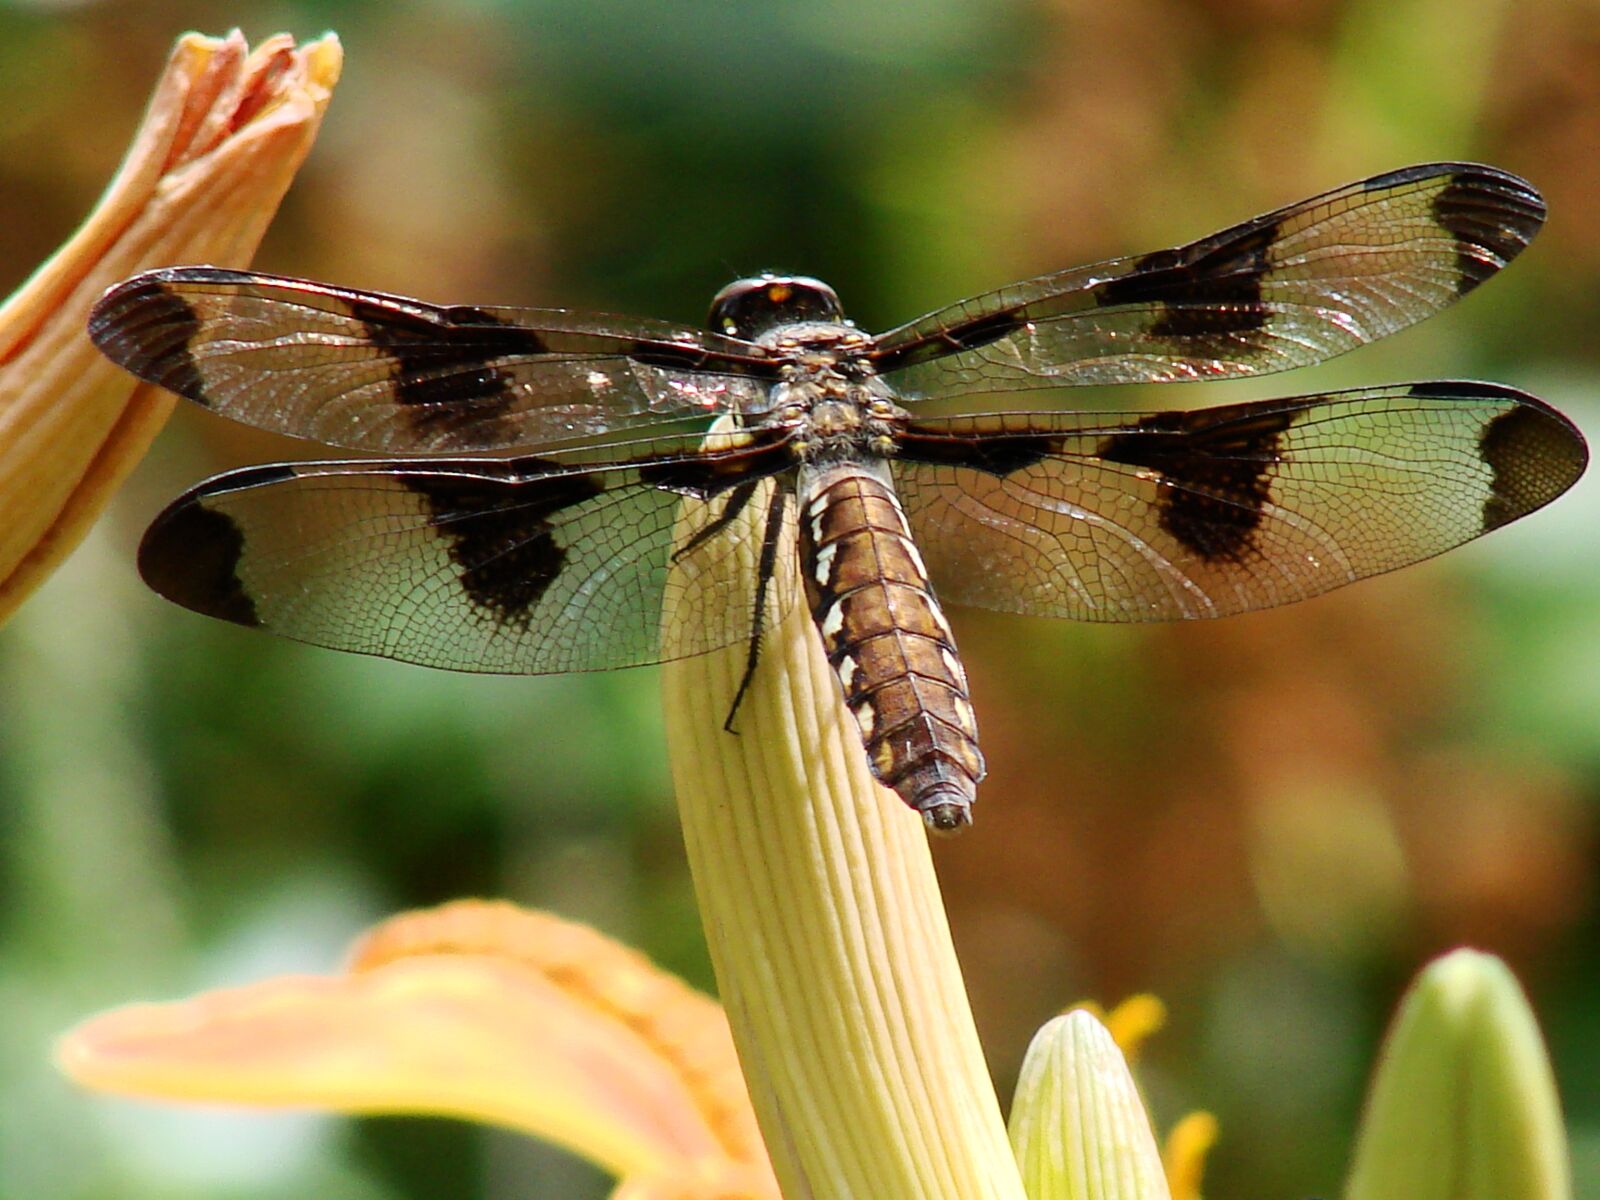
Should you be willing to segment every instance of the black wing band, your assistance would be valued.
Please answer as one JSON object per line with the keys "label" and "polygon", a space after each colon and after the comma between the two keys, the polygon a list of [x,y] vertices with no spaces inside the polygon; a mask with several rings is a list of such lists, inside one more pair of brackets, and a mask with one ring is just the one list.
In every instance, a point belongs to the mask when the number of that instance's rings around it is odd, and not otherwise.
{"label": "black wing band", "polygon": [[[155,591],[195,611],[320,645],[456,670],[532,674],[630,666],[709,651],[748,638],[753,613],[747,598],[682,593],[739,548],[733,532],[695,539],[693,530],[718,521],[723,507],[752,487],[773,489],[792,461],[779,436],[737,434],[721,449],[693,455],[664,455],[593,467],[569,467],[539,459],[299,463],[237,470],[203,483],[172,504],[148,529],[140,550],[140,571]],[[663,642],[662,616],[669,599],[683,612]],[[689,547],[674,556],[675,538]]]}
{"label": "black wing band", "polygon": [[381,293],[356,291],[300,280],[204,266],[149,271],[116,285],[97,303],[90,317],[90,337],[113,360],[144,379],[250,425],[347,448],[398,454],[487,451],[570,440],[690,417],[763,410],[777,367],[762,347],[720,335],[659,322],[550,310],[431,305]]}
{"label": "black wing band", "polygon": [[894,471],[897,486],[940,598],[999,610],[1091,620],[1130,621],[1212,617],[1292,602],[1436,555],[1545,505],[1572,485],[1587,464],[1587,447],[1573,424],[1545,403],[1511,388],[1474,382],[1432,382],[1389,386],[1192,411],[1120,416],[1101,414],[1010,414],[912,422],[899,436]]}
{"label": "black wing band", "polygon": [[1546,213],[1538,191],[1514,175],[1475,164],[1441,163],[1412,167],[1357,182],[1179,247],[1041,277],[951,306],[879,337],[875,360],[881,372],[898,372],[897,387],[943,395],[1066,385],[1177,381],[1260,374],[1318,362],[1380,338],[1436,313],[1501,269],[1529,243]]}

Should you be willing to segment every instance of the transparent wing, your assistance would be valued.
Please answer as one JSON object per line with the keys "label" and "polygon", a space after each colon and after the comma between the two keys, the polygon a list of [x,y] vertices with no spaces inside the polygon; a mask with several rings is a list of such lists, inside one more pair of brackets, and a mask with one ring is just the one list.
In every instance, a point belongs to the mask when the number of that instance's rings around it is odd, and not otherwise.
{"label": "transparent wing", "polygon": [[563,441],[699,415],[764,409],[776,366],[764,348],[717,334],[664,323],[556,310],[436,306],[396,296],[338,288],[303,280],[206,267],[150,271],[116,285],[94,306],[89,327],[92,340],[114,361],[139,376],[243,423],[344,448],[396,454],[481,452]]}
{"label": "transparent wing", "polygon": [[[454,670],[530,674],[626,667],[694,654],[739,642],[750,636],[754,599],[720,597],[695,583],[738,547],[736,513],[745,504],[767,505],[783,482],[772,473],[790,462],[786,450],[764,453],[665,457],[595,468],[563,468],[539,460],[304,463],[243,469],[219,476],[178,499],[149,527],[140,550],[140,571],[155,591],[197,612],[320,645]],[[661,615],[668,588],[678,588],[684,613],[663,644]],[[705,535],[689,539],[674,563],[674,525],[682,516]],[[792,526],[792,506],[782,494],[783,520]]]}
{"label": "transparent wing", "polygon": [[1176,248],[1048,275],[949,306],[878,338],[878,368],[908,392],[944,395],[1058,386],[1176,381],[1260,374],[1319,362],[1423,320],[1471,290],[1513,259],[1538,231],[1546,211],[1538,192],[1515,175],[1473,164],[1443,163],[1415,166],[1357,182]]}
{"label": "transparent wing", "polygon": [[1104,414],[1006,414],[911,422],[898,436],[895,481],[939,596],[950,602],[1023,613],[1113,622],[1212,617],[1289,603],[1433,556],[1541,507],[1572,485],[1587,464],[1587,446],[1571,422],[1539,400],[1509,388],[1474,382],[1434,382],[1388,386],[1191,411],[1119,416]]}

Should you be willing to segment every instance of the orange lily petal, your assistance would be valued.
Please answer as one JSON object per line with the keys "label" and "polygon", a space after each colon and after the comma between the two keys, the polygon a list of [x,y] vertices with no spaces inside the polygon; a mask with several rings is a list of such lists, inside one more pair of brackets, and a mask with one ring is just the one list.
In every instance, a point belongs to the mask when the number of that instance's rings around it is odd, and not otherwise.
{"label": "orange lily petal", "polygon": [[756,1169],[741,1164],[710,1163],[698,1165],[687,1175],[681,1173],[665,1177],[633,1177],[623,1182],[612,1194],[610,1200],[781,1200],[769,1168]]}
{"label": "orange lily petal", "polygon": [[179,39],[122,168],[87,221],[0,309],[0,619],[5,620],[81,539],[108,498],[144,452],[172,409],[172,397],[117,370],[93,348],[84,329],[89,307],[109,285],[143,268],[183,261],[242,266],[248,262],[315,135],[341,69],[342,49],[332,34],[298,48],[286,34],[267,39],[252,54],[239,32],[220,40],[189,34]]}
{"label": "orange lily petal", "polygon": [[364,972],[400,958],[439,954],[486,955],[514,961],[569,994],[573,1000],[638,1035],[677,1076],[729,1160],[765,1164],[766,1155],[723,1011],[715,1001],[653,965],[645,956],[583,925],[505,902],[465,901],[400,916],[375,927],[353,950],[351,970]]}
{"label": "orange lily petal", "polygon": [[[711,1047],[710,1072],[732,1051],[716,1005],[590,929],[502,905],[465,903],[395,919],[366,939],[352,974],[337,978],[289,977],[164,1005],[137,1005],[95,1017],[64,1037],[57,1055],[66,1074],[89,1087],[148,1097],[275,1106],[313,1106],[358,1113],[433,1113],[504,1125],[557,1142],[624,1178],[685,1180],[733,1175],[777,1195],[763,1156],[740,1160],[753,1147],[732,1145],[707,1111],[695,1047]],[[730,1127],[753,1128],[753,1117],[723,1114]],[[656,1020],[639,1016],[653,999],[663,1003]]]}

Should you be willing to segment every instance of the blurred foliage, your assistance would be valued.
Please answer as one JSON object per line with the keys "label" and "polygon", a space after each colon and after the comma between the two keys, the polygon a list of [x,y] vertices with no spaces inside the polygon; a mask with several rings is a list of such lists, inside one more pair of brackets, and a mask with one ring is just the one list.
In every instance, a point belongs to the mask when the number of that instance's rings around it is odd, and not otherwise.
{"label": "blurred foliage", "polygon": [[[1600,12],[1587,0],[1055,0],[935,0],[915,5],[534,0],[35,2],[0,3],[0,277],[8,291],[69,232],[110,173],[170,42],[184,28],[341,33],[349,62],[318,145],[257,261],[264,268],[446,300],[583,306],[698,321],[711,294],[733,276],[772,266],[829,278],[863,326],[881,328],[953,298],[1043,270],[1168,244],[1364,174],[1424,159],[1476,158],[1526,174],[1545,191],[1553,217],[1530,253],[1456,312],[1329,366],[1252,384],[1064,398],[1091,407],[1208,402],[1402,378],[1486,376],[1529,388],[1600,429]],[[1579,1196],[1600,1197],[1600,851],[1600,483],[1587,480],[1552,510],[1451,558],[1289,610],[1185,627],[1097,628],[957,611],[992,770],[973,833],[937,848],[954,926],[1003,1095],[1031,1031],[1064,1002],[1149,988],[1168,1000],[1175,1022],[1144,1060],[1159,1117],[1206,1105],[1223,1124],[1208,1193],[1217,1196],[1331,1195],[1338,1186],[1375,1040],[1404,980],[1427,954],[1464,941],[1505,955],[1525,980],[1553,1045],[1574,1141]],[[94,539],[0,638],[0,1198],[603,1196],[605,1183],[552,1153],[440,1123],[178,1115],[73,1095],[45,1066],[49,1035],[95,1007],[286,971],[326,969],[365,922],[399,908],[465,894],[503,895],[593,923],[711,986],[673,817],[652,671],[539,680],[456,677],[313,650],[202,621],[144,594],[131,565],[138,531],[164,501],[209,470],[314,451],[183,410]]]}

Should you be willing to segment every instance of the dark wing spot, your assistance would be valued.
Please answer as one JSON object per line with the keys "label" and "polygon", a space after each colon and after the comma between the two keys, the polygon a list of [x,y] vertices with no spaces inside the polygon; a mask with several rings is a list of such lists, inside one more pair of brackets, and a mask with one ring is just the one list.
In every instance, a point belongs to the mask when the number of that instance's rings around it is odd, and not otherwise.
{"label": "dark wing spot", "polygon": [[1269,253],[1280,231],[1276,221],[1268,221],[1173,249],[1158,251],[1139,259],[1127,274],[1099,285],[1095,291],[1098,305],[1162,306],[1162,314],[1150,328],[1151,336],[1190,340],[1237,339],[1265,328],[1269,315],[1262,301],[1262,282],[1272,265]]}
{"label": "dark wing spot", "polygon": [[110,359],[137,376],[206,406],[210,403],[190,349],[202,326],[192,305],[160,282],[139,277],[113,288],[94,306],[88,326],[91,339]]}
{"label": "dark wing spot", "polygon": [[530,455],[521,455],[504,461],[512,478],[508,484],[514,481],[524,482],[547,476],[558,475],[568,472],[569,468],[556,459]]}
{"label": "dark wing spot", "polygon": [[505,356],[547,354],[547,347],[534,331],[504,323],[479,308],[459,306],[445,310],[443,321],[411,314],[391,306],[358,299],[352,302],[352,316],[364,323],[370,342],[387,352],[391,362],[396,403],[408,409],[416,432],[442,437],[486,434],[516,401],[512,377],[495,364]]}
{"label": "dark wing spot", "polygon": [[943,338],[960,350],[970,350],[990,344],[1003,338],[1023,327],[1025,323],[1017,314],[1016,309],[991,313],[973,321],[954,326],[944,331]]}
{"label": "dark wing spot", "polygon": [[691,342],[636,340],[626,352],[626,356],[636,363],[670,371],[700,371],[722,374],[735,374],[763,379],[780,378],[784,357],[762,358],[736,357],[713,351]]}
{"label": "dark wing spot", "polygon": [[1140,467],[1157,474],[1160,525],[1183,546],[1206,561],[1242,562],[1253,552],[1255,535],[1270,497],[1271,471],[1279,460],[1280,435],[1294,422],[1295,412],[1258,413],[1243,417],[1226,416],[1227,410],[1154,413],[1137,422],[1137,431],[1112,435],[1101,442],[1097,455],[1106,461]]}
{"label": "dark wing spot", "polygon": [[1453,176],[1432,201],[1433,219],[1457,240],[1458,295],[1468,293],[1520,253],[1541,227],[1546,210],[1540,195],[1522,181],[1502,174],[1464,171]]}
{"label": "dark wing spot", "polygon": [[639,466],[640,481],[659,489],[701,499],[706,499],[747,479],[750,473],[744,464],[726,462],[719,456],[687,457],[644,463]]}
{"label": "dark wing spot", "polygon": [[874,349],[866,355],[878,372],[886,374],[910,365],[989,345],[1024,327],[1027,321],[1019,315],[1021,309],[1009,309],[991,313],[942,329],[935,330],[908,343],[883,350]]}
{"label": "dark wing spot", "polygon": [[895,435],[896,457],[927,464],[963,467],[1002,477],[1035,465],[1060,450],[1060,439],[1051,435],[1029,434],[1002,434],[967,436],[929,435],[918,433],[913,426]]}
{"label": "dark wing spot", "polygon": [[653,460],[638,460],[635,464],[641,482],[663,490],[704,500],[745,483],[775,474],[794,465],[794,459],[784,447],[793,437],[793,430],[782,426],[749,430],[744,443],[736,448],[701,454],[680,455]]}
{"label": "dark wing spot", "polygon": [[1491,470],[1490,490],[1483,509],[1483,530],[1492,530],[1537,509],[1563,492],[1579,477],[1587,464],[1587,449],[1580,435],[1563,419],[1556,419],[1543,408],[1522,403],[1489,422],[1479,440],[1480,455]]}
{"label": "dark wing spot", "polygon": [[460,583],[475,606],[506,623],[527,629],[535,607],[563,569],[567,551],[556,540],[551,519],[562,511],[598,496],[603,489],[592,477],[577,473],[534,479],[500,481],[433,474],[400,474],[400,483],[423,498],[436,533],[449,543],[449,556],[461,569]]}
{"label": "dark wing spot", "polygon": [[[203,496],[185,498],[161,514],[146,532],[139,549],[138,560],[141,576],[155,592],[196,612],[245,626],[259,626],[260,620],[253,601],[237,572],[246,547],[245,535],[235,520],[224,512],[208,507]],[[240,486],[254,486],[292,477],[293,471],[285,467],[272,467],[249,473],[250,481]]]}
{"label": "dark wing spot", "polygon": [[447,307],[444,311],[446,320],[452,325],[478,327],[498,327],[515,332],[525,353],[543,352],[544,348],[539,343],[538,336],[531,330],[524,327],[512,325],[493,313],[474,305],[457,305]]}

